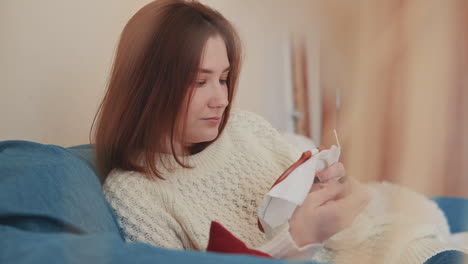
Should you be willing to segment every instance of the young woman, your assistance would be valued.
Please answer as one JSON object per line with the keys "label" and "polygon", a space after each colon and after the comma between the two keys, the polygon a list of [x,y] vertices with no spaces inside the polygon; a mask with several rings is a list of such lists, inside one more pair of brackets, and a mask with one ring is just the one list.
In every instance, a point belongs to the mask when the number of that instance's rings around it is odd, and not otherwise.
{"label": "young woman", "polygon": [[207,245],[211,221],[218,221],[250,247],[259,249],[277,258],[284,258],[300,254],[313,254],[314,250],[321,242],[349,225],[367,202],[369,197],[360,184],[349,178],[343,183],[333,180],[345,176],[344,166],[338,162],[320,173],[321,180],[330,182],[317,191],[311,191],[303,205],[296,210],[289,223],[279,228],[273,239],[267,241],[257,226],[257,207],[272,184],[286,169],[300,157],[301,152],[288,145],[276,130],[262,118],[252,113],[230,108],[239,75],[242,55],[239,38],[231,24],[219,13],[195,1],[166,0],[149,3],[132,17],[122,32],[107,92],[101,105],[95,129],[95,143],[98,166],[102,175],[107,175],[103,188],[107,198],[117,214],[125,239],[129,241],[141,241],[168,248],[204,250]]}

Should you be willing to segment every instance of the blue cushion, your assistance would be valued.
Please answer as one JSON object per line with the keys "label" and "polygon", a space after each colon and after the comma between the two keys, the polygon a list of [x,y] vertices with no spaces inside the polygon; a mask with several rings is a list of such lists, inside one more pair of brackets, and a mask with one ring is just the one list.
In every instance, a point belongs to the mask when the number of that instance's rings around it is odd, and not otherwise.
{"label": "blue cushion", "polygon": [[[41,263],[56,264],[80,264],[84,263],[103,264],[122,264],[126,263],[155,264],[183,264],[187,263],[202,264],[239,264],[243,263],[260,264],[280,264],[285,262],[278,260],[265,259],[247,256],[209,253],[194,251],[185,251],[160,248],[144,243],[125,243],[118,234],[111,233],[89,234],[78,235],[67,233],[33,233],[7,226],[0,225],[0,263],[31,264]],[[292,264],[300,262],[287,262]]]}
{"label": "blue cushion", "polygon": [[119,229],[109,205],[105,199],[98,179],[92,168],[75,155],[62,147],[51,145],[45,145],[24,141],[2,141],[0,145],[0,212],[1,224],[13,226],[31,231],[52,231],[57,232],[61,230],[70,231],[77,233],[91,233],[108,232],[119,233]]}
{"label": "blue cushion", "polygon": [[462,264],[467,263],[463,261],[468,259],[467,255],[460,251],[450,250],[449,251],[445,251],[438,254],[432,257],[427,261],[423,264]]}
{"label": "blue cushion", "polygon": [[451,233],[468,232],[468,198],[450,197],[435,197],[431,199],[433,199],[444,212],[448,221],[450,228]]}
{"label": "blue cushion", "polygon": [[[450,229],[451,233],[468,232],[468,199],[464,198],[450,197],[434,197],[432,198],[444,212],[447,219]],[[451,250],[449,251],[445,251],[438,254],[429,259],[425,264],[460,264],[465,263],[463,259],[468,260],[468,256],[460,251]]]}
{"label": "blue cushion", "polygon": [[98,178],[102,184],[104,180],[104,176],[99,174],[96,167],[94,151],[93,150],[92,145],[88,144],[84,144],[86,145],[81,145],[73,146],[66,149],[84,161],[93,171],[98,177]]}

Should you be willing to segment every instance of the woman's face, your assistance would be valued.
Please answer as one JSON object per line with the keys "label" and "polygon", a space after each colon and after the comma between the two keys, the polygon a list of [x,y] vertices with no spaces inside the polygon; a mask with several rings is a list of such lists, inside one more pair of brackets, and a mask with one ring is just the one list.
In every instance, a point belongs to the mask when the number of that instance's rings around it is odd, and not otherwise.
{"label": "woman's face", "polygon": [[229,73],[230,64],[228,58],[225,43],[221,37],[217,35],[209,38],[205,45],[201,60],[200,66],[193,89],[193,92],[185,121],[185,127],[184,142],[189,145],[213,140],[217,137],[219,127],[224,111],[228,104],[228,93],[227,80]]}

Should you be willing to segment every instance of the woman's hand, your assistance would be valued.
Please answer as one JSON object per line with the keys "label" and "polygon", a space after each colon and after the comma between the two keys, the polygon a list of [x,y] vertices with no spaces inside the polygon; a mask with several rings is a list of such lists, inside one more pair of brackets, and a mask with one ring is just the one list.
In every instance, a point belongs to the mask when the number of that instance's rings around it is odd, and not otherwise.
{"label": "woman's hand", "polygon": [[315,183],[313,187],[301,206],[296,209],[290,221],[290,234],[298,246],[302,246],[313,243],[319,243],[327,239],[336,233],[351,225],[354,219],[367,204],[369,200],[369,195],[365,187],[357,181],[349,177],[345,176],[345,171],[342,163],[336,163],[318,174],[321,183]]}

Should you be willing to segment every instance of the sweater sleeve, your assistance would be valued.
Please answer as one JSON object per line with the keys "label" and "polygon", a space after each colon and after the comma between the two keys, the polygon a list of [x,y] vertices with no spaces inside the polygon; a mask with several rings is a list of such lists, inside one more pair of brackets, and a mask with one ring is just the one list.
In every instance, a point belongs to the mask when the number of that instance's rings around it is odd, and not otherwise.
{"label": "sweater sleeve", "polygon": [[322,243],[310,244],[300,247],[296,243],[291,236],[289,230],[289,224],[286,223],[282,226],[274,237],[261,246],[256,249],[266,253],[270,255],[275,258],[287,259],[304,260],[312,260],[318,258],[317,253],[324,248]]}
{"label": "sweater sleeve", "polygon": [[144,242],[166,248],[181,249],[185,249],[189,247],[187,240],[184,239],[182,230],[165,206],[164,201],[155,197],[146,190],[144,180],[141,175],[132,175],[132,172],[119,171],[118,173],[110,174],[103,186],[103,191],[115,214],[121,229],[122,235],[126,241],[137,242]]}

